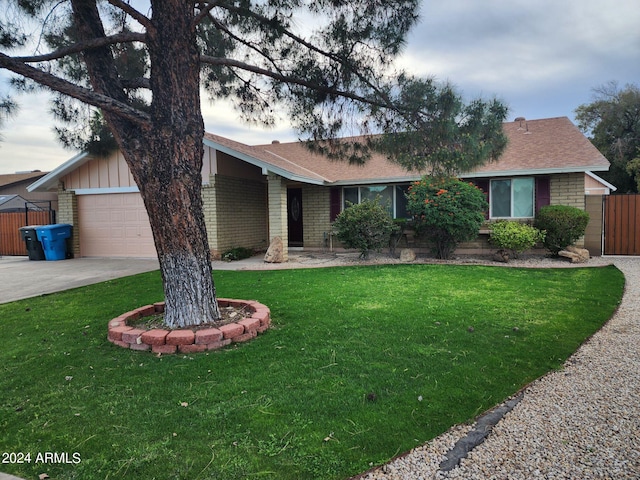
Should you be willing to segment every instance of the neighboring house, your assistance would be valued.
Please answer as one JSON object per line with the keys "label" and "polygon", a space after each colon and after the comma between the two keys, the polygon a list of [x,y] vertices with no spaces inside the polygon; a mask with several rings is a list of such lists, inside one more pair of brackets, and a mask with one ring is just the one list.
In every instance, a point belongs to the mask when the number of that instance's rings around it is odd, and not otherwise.
{"label": "neighboring house", "polygon": [[[250,146],[208,133],[204,139],[205,150],[202,174],[204,209],[210,247],[215,257],[233,247],[246,247],[264,251],[273,237],[280,236],[290,248],[313,250],[329,248],[331,244],[331,223],[348,202],[355,203],[378,196],[387,201],[390,213],[396,218],[407,217],[405,194],[410,183],[420,178],[421,174],[408,172],[380,155],[374,155],[363,167],[332,161],[311,152],[299,142]],[[510,142],[500,160],[472,171],[460,173],[460,177],[473,182],[486,192],[490,206],[487,218],[532,220],[540,207],[549,204],[565,204],[584,209],[586,194],[594,191],[594,182],[604,190],[615,188],[601,179],[593,172],[608,171],[609,163],[567,117],[527,121],[521,118],[503,125]],[[135,183],[121,154],[115,153],[106,158],[97,158],[82,152],[30,186],[28,191],[59,191],[59,222],[74,224],[74,254],[84,256],[156,256],[147,215]],[[464,247],[473,250],[489,248],[485,239]]]}
{"label": "neighboring house", "polygon": [[[49,202],[51,202],[51,209],[55,211],[57,208],[57,191],[28,192],[27,187],[35,181],[45,176],[48,172],[34,171],[30,172],[23,172],[12,174],[0,174],[0,196],[18,195],[27,201],[36,203],[31,204],[29,208],[35,208],[39,207],[46,210],[49,210]],[[21,208],[24,209],[24,203]]]}
{"label": "neighboring house", "polygon": [[7,213],[24,212],[27,210],[43,210],[39,206],[28,201],[19,195],[15,194],[9,195],[0,195],[0,213]]}

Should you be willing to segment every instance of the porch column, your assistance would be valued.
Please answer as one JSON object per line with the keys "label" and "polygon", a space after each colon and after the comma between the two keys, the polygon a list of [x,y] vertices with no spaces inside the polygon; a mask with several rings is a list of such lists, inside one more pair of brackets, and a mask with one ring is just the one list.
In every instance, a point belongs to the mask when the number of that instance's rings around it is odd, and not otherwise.
{"label": "porch column", "polygon": [[80,249],[78,211],[78,205],[75,191],[65,189],[61,181],[58,186],[58,208],[56,221],[59,223],[69,224],[73,226],[71,233],[71,239],[68,240],[68,249],[69,247],[74,258],[78,258],[80,255]]}
{"label": "porch column", "polygon": [[282,177],[270,172],[268,172],[268,216],[269,220],[268,224],[269,238],[270,243],[276,237],[281,237],[283,244],[283,257],[284,261],[288,261],[288,239],[287,216],[287,189]]}
{"label": "porch column", "polygon": [[212,174],[209,178],[209,183],[202,186],[203,207],[208,240],[209,247],[213,260],[220,260],[222,252],[219,246],[218,215],[217,175]]}

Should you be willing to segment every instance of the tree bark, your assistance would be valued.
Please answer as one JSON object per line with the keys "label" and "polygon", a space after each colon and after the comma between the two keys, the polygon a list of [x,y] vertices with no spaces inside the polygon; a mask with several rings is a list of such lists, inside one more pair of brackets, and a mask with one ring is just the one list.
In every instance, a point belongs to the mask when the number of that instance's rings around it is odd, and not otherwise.
{"label": "tree bark", "polygon": [[151,107],[152,129],[148,143],[148,161],[131,166],[149,215],[163,280],[166,306],[165,323],[171,327],[196,325],[220,319],[220,314],[216,298],[201,195],[204,124],[201,113],[199,52],[193,25],[193,2],[182,0],[158,0],[153,2],[152,28],[147,31],[147,42],[151,63],[151,88],[153,97]]}
{"label": "tree bark", "polygon": [[[147,30],[147,43],[151,64],[150,84],[152,95],[149,121],[143,128],[111,112],[104,112],[105,119],[111,128],[141,193],[148,214],[158,256],[165,294],[165,324],[170,327],[187,327],[218,320],[220,316],[212,275],[211,260],[204,217],[201,192],[204,125],[201,113],[199,52],[193,27],[193,7],[188,0],[157,0],[152,2],[153,16]],[[94,90],[116,99],[128,100],[117,73],[109,46],[84,52],[84,57]],[[94,0],[73,0],[74,13],[81,38],[100,38],[105,35]]]}

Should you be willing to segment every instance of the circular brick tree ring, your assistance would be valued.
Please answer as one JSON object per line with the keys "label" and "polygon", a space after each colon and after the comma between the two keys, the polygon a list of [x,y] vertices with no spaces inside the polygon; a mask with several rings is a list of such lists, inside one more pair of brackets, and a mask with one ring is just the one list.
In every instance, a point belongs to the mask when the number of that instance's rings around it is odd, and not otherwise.
{"label": "circular brick tree ring", "polygon": [[270,312],[269,308],[259,302],[247,300],[218,299],[218,303],[221,308],[230,307],[241,309],[249,314],[237,322],[229,323],[216,328],[212,327],[193,330],[188,328],[182,329],[167,329],[157,328],[149,330],[138,328],[128,325],[129,322],[135,322],[144,317],[164,313],[165,303],[161,302],[141,307],[121,315],[109,321],[108,328],[108,340],[118,346],[134,350],[147,351],[160,354],[192,353],[218,349],[233,343],[245,342],[254,338],[268,329],[271,325]]}

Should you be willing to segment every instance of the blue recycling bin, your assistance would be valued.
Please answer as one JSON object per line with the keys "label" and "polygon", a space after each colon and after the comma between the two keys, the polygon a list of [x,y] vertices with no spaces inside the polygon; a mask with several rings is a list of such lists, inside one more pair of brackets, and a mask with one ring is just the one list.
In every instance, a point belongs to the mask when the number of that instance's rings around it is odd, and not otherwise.
{"label": "blue recycling bin", "polygon": [[66,245],[66,240],[71,237],[71,231],[72,225],[66,224],[54,224],[50,225],[38,226],[36,229],[37,239],[41,242],[45,257],[47,261],[63,260],[66,259],[67,250]]}

